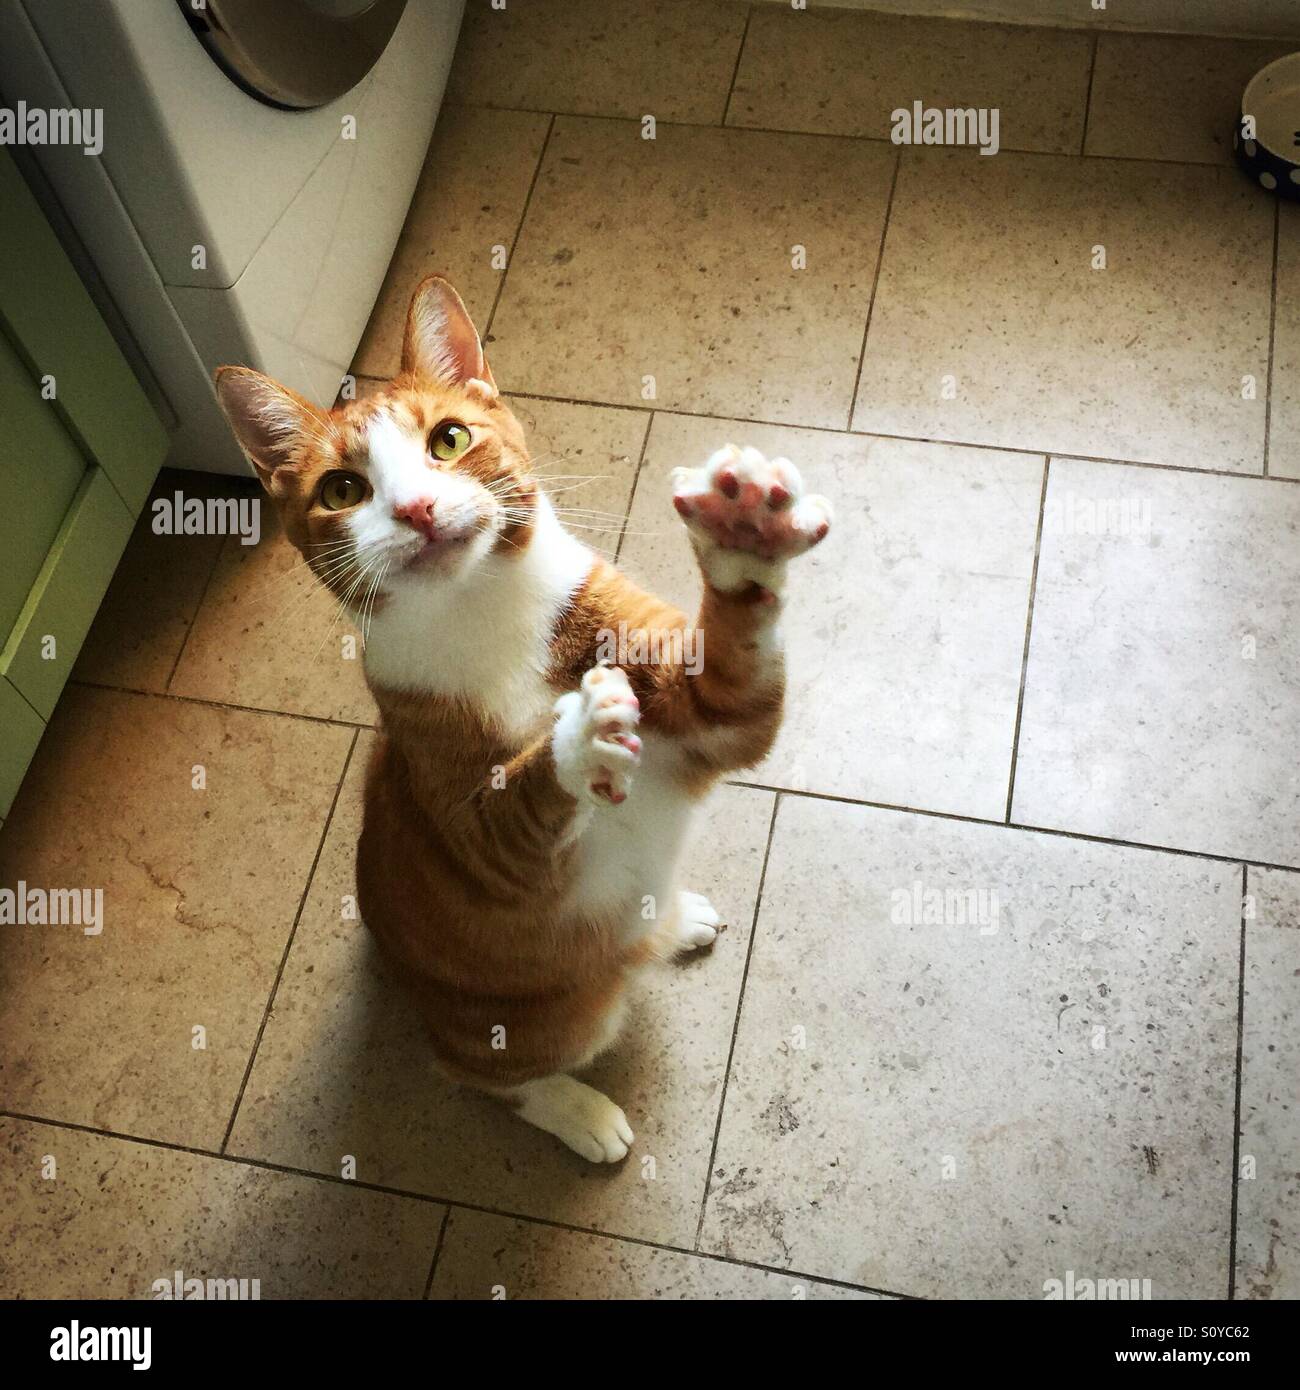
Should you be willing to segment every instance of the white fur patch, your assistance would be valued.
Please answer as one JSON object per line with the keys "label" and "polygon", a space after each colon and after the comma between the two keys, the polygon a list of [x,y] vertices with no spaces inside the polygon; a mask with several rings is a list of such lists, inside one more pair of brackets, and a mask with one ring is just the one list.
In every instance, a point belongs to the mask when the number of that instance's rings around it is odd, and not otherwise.
{"label": "white fur patch", "polygon": [[521,1118],[562,1140],[567,1146],[592,1162],[617,1162],[626,1156],[634,1137],[623,1111],[601,1092],[567,1075],[555,1074],[525,1083],[514,1092]]}
{"label": "white fur patch", "polygon": [[593,916],[618,915],[625,923],[629,942],[650,932],[676,908],[673,890],[677,862],[690,824],[693,802],[683,791],[679,750],[668,740],[651,732],[644,734],[640,765],[626,801],[618,806],[598,809],[589,819],[577,844],[576,873],[568,904],[576,912]]}
{"label": "white fur patch", "polygon": [[550,638],[560,618],[595,563],[591,552],[561,527],[545,497],[539,496],[531,542],[520,552],[490,553],[455,576],[404,574],[386,586],[388,598],[373,618],[365,651],[366,673],[379,685],[466,700],[510,739],[522,744],[548,726],[555,695],[547,682]]}

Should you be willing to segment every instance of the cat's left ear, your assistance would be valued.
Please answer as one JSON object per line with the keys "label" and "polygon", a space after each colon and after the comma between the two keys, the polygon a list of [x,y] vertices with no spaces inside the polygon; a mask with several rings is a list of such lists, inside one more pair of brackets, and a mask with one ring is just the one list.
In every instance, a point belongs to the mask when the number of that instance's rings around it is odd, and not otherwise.
{"label": "cat's left ear", "polygon": [[313,438],[319,439],[327,423],[324,413],[301,396],[253,369],[227,366],[217,369],[215,383],[218,399],[246,456],[253,463],[269,495],[278,498],[284,494],[289,474],[303,462],[303,445]]}
{"label": "cat's left ear", "polygon": [[429,276],[417,287],[409,307],[404,337],[401,366],[404,372],[414,372],[431,377],[448,385],[462,385],[472,379],[482,381],[495,391],[495,383],[485,360],[479,336],[460,297],[450,283],[440,276]]}

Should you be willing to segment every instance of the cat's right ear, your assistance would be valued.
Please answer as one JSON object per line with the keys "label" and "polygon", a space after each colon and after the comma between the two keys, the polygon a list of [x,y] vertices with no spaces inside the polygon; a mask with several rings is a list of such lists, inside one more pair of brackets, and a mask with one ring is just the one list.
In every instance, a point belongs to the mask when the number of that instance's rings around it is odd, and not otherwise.
{"label": "cat's right ear", "polygon": [[484,356],[479,335],[460,296],[445,278],[433,274],[417,285],[408,310],[401,359],[402,371],[419,373],[449,385],[458,386],[475,379],[483,382],[495,393],[496,387]]}
{"label": "cat's right ear", "polygon": [[223,366],[215,374],[216,394],[243,451],[255,467],[267,492],[278,499],[286,491],[288,476],[304,461],[304,444],[314,436],[318,438],[325,421],[325,415],[303,397],[250,368]]}

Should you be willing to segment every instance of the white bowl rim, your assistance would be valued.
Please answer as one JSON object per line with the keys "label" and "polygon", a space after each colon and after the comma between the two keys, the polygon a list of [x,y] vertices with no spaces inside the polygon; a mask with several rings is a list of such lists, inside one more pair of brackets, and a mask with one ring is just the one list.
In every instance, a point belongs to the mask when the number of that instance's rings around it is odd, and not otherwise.
{"label": "white bowl rim", "polygon": [[[1252,96],[1262,86],[1271,85],[1279,74],[1278,70],[1293,67],[1295,85],[1300,89],[1300,51],[1274,59],[1256,72],[1248,81],[1243,91],[1241,103],[1241,115],[1246,116],[1254,104]],[[1289,152],[1284,153],[1263,142],[1257,135],[1254,142],[1275,158],[1292,167],[1300,167],[1300,162]]]}

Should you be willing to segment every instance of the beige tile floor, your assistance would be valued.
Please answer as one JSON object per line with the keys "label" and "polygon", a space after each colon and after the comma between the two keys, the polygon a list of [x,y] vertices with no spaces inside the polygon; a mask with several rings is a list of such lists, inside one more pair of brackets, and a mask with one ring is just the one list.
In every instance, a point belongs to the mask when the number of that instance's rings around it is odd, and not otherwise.
{"label": "beige tile floor", "polygon": [[[144,1296],[171,1274],[259,1279],[262,1297],[1039,1298],[1049,1278],[1149,1278],[1154,1296],[1300,1297],[1300,1058],[1293,1039],[1300,952],[1300,217],[1259,197],[1226,161],[1224,126],[1243,78],[1286,45],[959,24],[706,0],[534,0],[499,11],[473,2],[425,174],[355,367],[363,391],[396,366],[403,301],[419,275],[441,269],[462,286],[546,474],[593,478],[570,499],[626,519],[583,534],[665,595],[690,603],[696,579],[666,496],[666,471],[730,439],[789,454],[839,503],[837,533],[797,571],[790,603],[791,702],[785,732],[765,765],[717,793],[691,874],[731,923],[710,956],[646,978],[626,1041],[595,1070],[630,1113],[639,1141],[625,1165],[600,1171],[427,1070],[416,1023],[348,909],[361,773],[374,715],[346,629],[271,528],[258,545],[137,534],[0,842],[0,881],[102,884],[108,917],[102,936],[10,927],[0,961],[0,1294]],[[1003,153],[896,147],[884,138],[894,106],[998,105]],[[159,489],[211,485],[175,473]]]}

